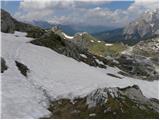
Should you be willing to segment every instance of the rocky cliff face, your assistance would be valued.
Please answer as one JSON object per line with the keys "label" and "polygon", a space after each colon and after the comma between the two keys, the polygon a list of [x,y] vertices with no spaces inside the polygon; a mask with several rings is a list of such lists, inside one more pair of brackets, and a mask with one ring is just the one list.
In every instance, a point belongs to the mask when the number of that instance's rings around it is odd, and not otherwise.
{"label": "rocky cliff face", "polygon": [[124,28],[123,33],[125,37],[126,41],[128,39],[138,39],[150,37],[156,35],[158,35],[159,31],[158,33],[159,29],[158,27],[159,25],[159,16],[158,9],[154,11],[147,11],[139,18],[132,22]]}
{"label": "rocky cliff face", "polygon": [[42,29],[38,27],[32,25],[17,21],[17,20],[12,17],[9,13],[2,9],[1,10],[1,31],[7,33],[14,33],[14,31],[28,32],[26,33],[28,33],[27,36],[30,37],[36,38],[39,37],[45,33],[45,30]]}
{"label": "rocky cliff face", "polygon": [[49,108],[52,114],[50,118],[82,118],[109,118],[124,118],[158,118],[158,100],[154,99],[149,99],[145,97],[141,91],[138,86],[134,85],[135,86],[130,86],[122,89],[117,87],[113,88],[100,88],[92,92],[85,97],[77,98],[73,100],[63,98],[56,101],[52,102]]}
{"label": "rocky cliff face", "polygon": [[99,33],[95,34],[96,37],[103,40],[110,42],[121,42],[129,44],[134,44],[142,40],[150,38],[156,36],[158,36],[159,32],[159,10],[157,9],[153,11],[146,11],[145,13],[135,20],[129,23],[129,24],[122,28],[113,30],[111,31]]}

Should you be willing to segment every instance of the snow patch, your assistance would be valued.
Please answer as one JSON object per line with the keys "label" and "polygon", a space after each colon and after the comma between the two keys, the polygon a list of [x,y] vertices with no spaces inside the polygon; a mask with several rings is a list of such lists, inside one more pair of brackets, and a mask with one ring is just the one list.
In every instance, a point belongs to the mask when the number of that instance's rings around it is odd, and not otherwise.
{"label": "snow patch", "polygon": [[153,25],[155,24],[150,24],[151,27],[155,26]]}
{"label": "snow patch", "polygon": [[15,36],[24,37],[28,34],[24,32],[20,32],[16,31],[14,33]]}
{"label": "snow patch", "polygon": [[87,58],[87,56],[83,54],[80,54],[80,56],[84,57],[82,58]]}
{"label": "snow patch", "polygon": [[113,44],[106,43],[105,46],[112,46]]}
{"label": "snow patch", "polygon": [[121,52],[121,54],[131,55],[133,50],[133,47],[129,47],[129,48]]}
{"label": "snow patch", "polygon": [[90,117],[93,117],[97,115],[94,113],[89,114]]}
{"label": "snow patch", "polygon": [[89,40],[93,43],[95,41],[93,40]]}
{"label": "snow patch", "polygon": [[75,37],[71,36],[66,35],[68,34],[62,33],[62,34],[68,39],[73,39]]}
{"label": "snow patch", "polygon": [[105,64],[103,62],[97,59],[94,60],[99,64]]}

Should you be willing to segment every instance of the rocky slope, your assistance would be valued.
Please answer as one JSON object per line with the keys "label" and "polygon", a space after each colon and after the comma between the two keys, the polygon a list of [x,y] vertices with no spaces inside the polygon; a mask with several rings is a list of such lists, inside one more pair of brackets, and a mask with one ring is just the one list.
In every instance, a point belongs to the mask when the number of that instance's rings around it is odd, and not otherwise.
{"label": "rocky slope", "polygon": [[98,33],[94,35],[100,39],[110,42],[121,42],[129,44],[134,44],[140,41],[141,40],[155,36],[158,36],[159,32],[159,10],[157,9],[153,11],[147,11],[141,16],[135,20],[133,21],[123,28],[117,29],[112,31],[99,33]]}
{"label": "rocky slope", "polygon": [[86,32],[78,33],[77,33],[73,36],[69,36],[65,33],[58,27],[54,27],[53,26],[52,31],[60,36],[66,40],[67,40],[73,43],[79,47],[79,48],[87,50],[88,52],[94,55],[103,57],[110,56],[116,56],[120,53],[127,48],[127,46],[123,44],[119,43],[115,44],[110,44],[103,41],[101,41],[96,38],[90,34]]}
{"label": "rocky slope", "polygon": [[114,88],[101,88],[94,91],[93,91],[85,97],[77,98],[76,98],[72,100],[63,98],[52,102],[50,105],[49,110],[50,110],[52,114],[49,118],[54,118],[58,119],[65,118],[70,119],[77,118],[86,119],[93,118],[91,119],[102,118],[100,119],[108,118],[113,119],[120,118],[118,119],[135,118],[142,118],[158,118],[158,100],[156,99],[149,99],[145,97],[141,91],[138,86],[134,85],[135,86],[128,87],[121,89],[116,87]]}
{"label": "rocky slope", "polygon": [[120,69],[126,72],[127,72],[127,74],[123,72],[121,74],[130,76],[143,79],[150,80],[154,80],[159,79],[159,41],[158,43],[159,38],[155,37],[155,38],[148,39],[144,41],[142,41],[122,52],[122,53],[118,58],[117,56],[117,61],[119,61],[119,65],[118,65]]}

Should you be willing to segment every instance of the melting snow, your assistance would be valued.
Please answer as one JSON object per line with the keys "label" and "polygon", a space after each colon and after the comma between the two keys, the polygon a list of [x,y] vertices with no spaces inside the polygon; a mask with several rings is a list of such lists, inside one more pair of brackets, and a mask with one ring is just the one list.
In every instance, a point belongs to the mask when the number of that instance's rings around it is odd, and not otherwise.
{"label": "melting snow", "polygon": [[154,24],[150,24],[152,28],[154,25]]}
{"label": "melting snow", "polygon": [[14,32],[15,36],[20,37],[24,37],[28,34],[24,32],[22,32],[24,33],[16,31]]}
{"label": "melting snow", "polygon": [[95,41],[93,40],[89,40],[93,43]]}
{"label": "melting snow", "polygon": [[66,35],[68,34],[62,33],[62,34],[68,39],[73,39],[75,37],[71,36]]}
{"label": "melting snow", "polygon": [[129,48],[121,52],[121,54],[124,54],[131,55],[133,50],[133,47],[129,47]]}
{"label": "melting snow", "polygon": [[80,56],[84,57],[82,58],[87,58],[87,56],[83,54],[80,54]]}
{"label": "melting snow", "polygon": [[106,43],[105,45],[108,46],[112,46],[113,44]]}
{"label": "melting snow", "polygon": [[90,117],[93,117],[97,115],[94,113],[89,114]]}
{"label": "melting snow", "polygon": [[[107,70],[89,66],[86,64],[67,57],[59,54],[52,50],[44,47],[38,46],[29,43],[27,42],[33,39],[24,37],[24,33],[17,33],[11,34],[2,33],[2,56],[6,61],[6,63],[9,68],[2,75],[2,118],[37,118],[50,114],[46,107],[48,103],[47,96],[54,100],[55,99],[63,97],[67,97],[71,98],[79,96],[84,96],[94,90],[98,88],[107,87],[125,87],[130,85],[137,84],[141,89],[145,96],[150,97],[158,98],[158,81],[154,81],[152,82],[141,80],[125,77],[121,79],[114,78],[105,74],[109,72],[116,75],[119,70],[117,68],[107,67]],[[28,67],[30,71],[28,78],[24,78],[18,70],[15,64],[15,60],[19,61]],[[16,37],[15,34],[18,34],[19,37]]]}
{"label": "melting snow", "polygon": [[97,59],[95,59],[98,64],[103,64],[103,62]]}

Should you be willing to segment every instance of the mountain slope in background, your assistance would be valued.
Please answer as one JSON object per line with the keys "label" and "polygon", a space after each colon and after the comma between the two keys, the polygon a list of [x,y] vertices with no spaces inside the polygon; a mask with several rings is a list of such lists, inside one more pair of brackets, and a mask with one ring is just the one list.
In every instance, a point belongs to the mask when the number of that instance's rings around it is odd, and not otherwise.
{"label": "mountain slope in background", "polygon": [[126,26],[123,28],[116,29],[108,32],[104,32],[95,34],[96,37],[102,40],[110,42],[122,42],[130,44],[134,44],[143,39],[144,41],[144,39],[153,37],[159,34],[159,10],[157,9],[153,11],[146,11],[142,16],[138,18],[134,21],[130,23]]}

